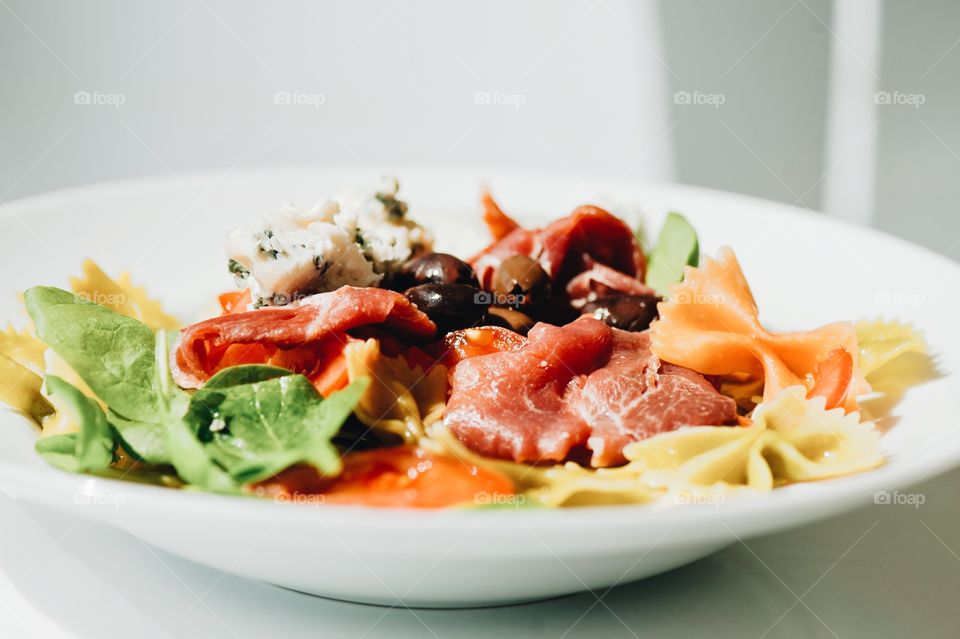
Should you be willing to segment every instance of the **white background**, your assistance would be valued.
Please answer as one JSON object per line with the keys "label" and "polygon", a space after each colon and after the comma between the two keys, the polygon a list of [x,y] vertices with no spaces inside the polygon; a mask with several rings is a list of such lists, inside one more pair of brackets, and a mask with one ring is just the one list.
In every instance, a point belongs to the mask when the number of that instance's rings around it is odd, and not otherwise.
{"label": "white background", "polygon": [[[0,203],[51,189],[134,176],[289,163],[358,164],[379,172],[400,164],[519,167],[565,174],[680,181],[758,195],[869,222],[960,260],[960,108],[960,5],[943,0],[912,3],[820,0],[631,2],[627,0],[458,3],[423,0],[363,2],[68,2],[0,0]],[[523,608],[457,613],[391,611],[316,600],[211,572],[149,549],[123,535],[0,500],[0,626],[3,636],[44,636],[57,627],[66,636],[241,636],[386,635],[687,636],[709,632],[724,636],[955,636],[960,613],[954,598],[960,584],[960,520],[954,515],[960,473],[918,487],[924,506],[875,506],[835,521],[741,545],[685,569],[609,593],[599,604],[592,594]],[[876,104],[875,92],[913,96],[913,104]],[[685,92],[709,102],[683,105],[674,95]],[[844,9],[856,17],[852,28],[837,19]],[[287,92],[296,104],[277,104],[276,93]]]}

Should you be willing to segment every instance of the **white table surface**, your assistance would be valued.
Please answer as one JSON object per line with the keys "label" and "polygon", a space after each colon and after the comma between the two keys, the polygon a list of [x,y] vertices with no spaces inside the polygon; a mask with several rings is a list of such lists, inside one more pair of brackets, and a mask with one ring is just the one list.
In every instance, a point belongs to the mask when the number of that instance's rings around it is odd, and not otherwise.
{"label": "white table surface", "polygon": [[960,470],[904,492],[922,496],[923,505],[872,505],[842,517],[781,534],[739,543],[713,556],[664,575],[603,592],[587,593],[524,606],[458,611],[390,609],[338,602],[303,595],[202,567],[154,549],[120,531],[41,510],[0,495],[0,637],[68,637],[72,638],[233,637],[583,637],[956,637],[960,632],[960,517],[957,510]]}

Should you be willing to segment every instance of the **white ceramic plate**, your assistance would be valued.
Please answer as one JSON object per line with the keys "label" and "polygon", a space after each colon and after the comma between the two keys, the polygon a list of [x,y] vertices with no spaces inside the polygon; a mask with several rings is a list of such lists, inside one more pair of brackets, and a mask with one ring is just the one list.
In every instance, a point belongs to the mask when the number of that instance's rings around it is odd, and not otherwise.
{"label": "white ceramic plate", "polygon": [[[14,497],[112,524],[166,551],[227,571],[302,591],[348,600],[391,605],[443,607],[491,605],[550,597],[587,589],[598,590],[663,571],[705,556],[739,539],[797,526],[869,503],[878,494],[930,477],[960,463],[960,436],[957,431],[960,331],[956,330],[960,268],[950,261],[897,239],[774,203],[687,187],[626,184],[570,177],[499,175],[492,171],[397,171],[415,218],[433,227],[443,249],[466,253],[487,241],[476,202],[481,180],[489,182],[508,212],[533,223],[566,214],[583,201],[607,204],[628,218],[643,213],[656,227],[666,210],[680,210],[694,222],[707,254],[726,244],[735,247],[769,326],[803,329],[836,320],[883,316],[913,322],[926,329],[939,376],[913,388],[896,402],[886,399],[869,403],[887,429],[882,444],[890,462],[878,470],[855,476],[789,487],[720,504],[563,510],[419,512],[279,503],[187,492],[63,473],[49,467],[33,453],[34,427],[18,415],[0,412],[0,488]],[[15,294],[34,284],[65,285],[84,257],[94,257],[111,273],[129,270],[173,311],[192,321],[210,308],[214,294],[231,286],[219,244],[227,229],[290,200],[307,205],[345,185],[368,183],[378,177],[368,171],[301,168],[134,181],[61,192],[16,202],[0,214],[5,243],[0,258],[0,319],[23,323]]]}

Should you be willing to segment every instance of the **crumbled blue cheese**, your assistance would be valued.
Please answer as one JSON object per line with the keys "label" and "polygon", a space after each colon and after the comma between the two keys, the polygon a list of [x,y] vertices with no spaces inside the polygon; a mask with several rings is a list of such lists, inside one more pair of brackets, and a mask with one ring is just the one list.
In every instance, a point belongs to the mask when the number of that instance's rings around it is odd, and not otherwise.
{"label": "crumbled blue cheese", "polygon": [[251,225],[238,228],[228,234],[225,246],[229,268],[239,286],[251,289],[254,306],[285,305],[303,296],[334,290],[342,286],[376,286],[418,250],[431,248],[432,238],[426,230],[406,217],[407,204],[397,198],[398,182],[391,179],[378,190],[356,193],[347,193],[305,209],[289,205]]}

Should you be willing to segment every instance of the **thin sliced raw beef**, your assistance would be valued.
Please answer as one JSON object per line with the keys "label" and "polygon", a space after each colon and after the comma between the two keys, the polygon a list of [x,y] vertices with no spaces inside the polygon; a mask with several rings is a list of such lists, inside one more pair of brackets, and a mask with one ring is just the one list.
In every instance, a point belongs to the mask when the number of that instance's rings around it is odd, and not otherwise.
{"label": "thin sliced raw beef", "polygon": [[267,308],[209,319],[183,329],[178,339],[171,357],[172,371],[175,381],[184,388],[197,388],[220,368],[225,355],[236,345],[267,348],[271,352],[309,346],[316,346],[328,340],[346,341],[346,331],[368,326],[375,326],[401,337],[417,341],[429,340],[437,332],[434,323],[401,294],[384,289],[344,286],[334,291],[310,296],[295,305]]}
{"label": "thin sliced raw beef", "polygon": [[612,344],[612,333],[606,325],[596,320],[579,320],[562,328],[540,323],[531,329],[525,346],[517,351],[507,351],[465,359],[455,366],[450,375],[451,393],[444,416],[444,423],[465,445],[484,455],[519,461],[562,461],[573,448],[585,442],[590,433],[588,425],[567,404],[567,398],[595,367],[597,362],[608,359]]}
{"label": "thin sliced raw beef", "polygon": [[625,222],[601,208],[586,205],[577,208],[571,215],[557,220],[542,229],[527,229],[517,226],[497,239],[470,260],[483,286],[490,287],[494,270],[503,260],[514,255],[521,254],[537,259],[546,272],[551,276],[555,290],[563,291],[570,280],[596,262],[606,265],[642,282],[645,273],[646,261],[632,230]]}
{"label": "thin sliced raw beef", "polygon": [[578,397],[570,406],[592,427],[586,446],[592,451],[592,465],[597,467],[617,465],[626,462],[621,452],[626,444],[686,425],[722,425],[736,421],[735,400],[722,395],[700,374],[682,367],[660,362],[650,350],[650,338],[647,332],[635,333],[612,329],[614,337],[612,353],[606,364],[588,376]]}
{"label": "thin sliced raw beef", "polygon": [[585,449],[592,452],[591,465],[599,467],[623,463],[622,449],[625,444],[683,426],[734,424],[737,420],[735,401],[719,394],[703,377],[692,371],[660,362],[650,351],[648,334],[619,331],[591,318],[581,318],[564,327],[536,324],[522,348],[463,359],[450,373],[451,392],[443,422],[464,444],[483,455],[523,462],[560,462]]}

